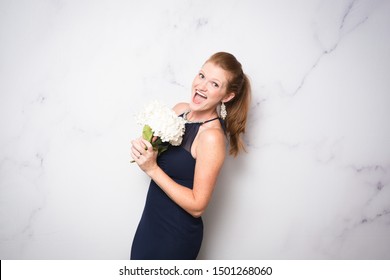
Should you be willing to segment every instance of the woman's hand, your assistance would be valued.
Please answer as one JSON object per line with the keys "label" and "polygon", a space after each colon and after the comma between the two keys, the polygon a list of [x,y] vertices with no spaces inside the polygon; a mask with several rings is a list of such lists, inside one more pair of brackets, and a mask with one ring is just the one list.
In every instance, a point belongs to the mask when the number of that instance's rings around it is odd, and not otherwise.
{"label": "woman's hand", "polygon": [[153,147],[150,142],[141,137],[137,139],[136,139],[131,142],[132,144],[131,151],[131,155],[134,160],[144,172],[148,174],[156,168],[158,167],[156,160],[158,152],[153,150]]}

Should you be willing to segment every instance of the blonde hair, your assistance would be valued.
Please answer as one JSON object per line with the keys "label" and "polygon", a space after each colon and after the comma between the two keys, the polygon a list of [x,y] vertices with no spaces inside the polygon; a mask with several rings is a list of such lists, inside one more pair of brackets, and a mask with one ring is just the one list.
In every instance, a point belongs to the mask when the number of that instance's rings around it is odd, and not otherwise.
{"label": "blonde hair", "polygon": [[225,120],[226,128],[226,132],[228,137],[230,148],[229,153],[236,157],[241,151],[245,150],[245,146],[241,137],[245,132],[251,96],[251,87],[250,82],[246,74],[243,72],[241,63],[231,54],[226,52],[219,52],[212,55],[206,62],[210,62],[221,68],[229,73],[228,82],[226,93],[231,93],[232,91],[235,95],[234,98],[227,102],[225,104],[227,112],[227,116]]}

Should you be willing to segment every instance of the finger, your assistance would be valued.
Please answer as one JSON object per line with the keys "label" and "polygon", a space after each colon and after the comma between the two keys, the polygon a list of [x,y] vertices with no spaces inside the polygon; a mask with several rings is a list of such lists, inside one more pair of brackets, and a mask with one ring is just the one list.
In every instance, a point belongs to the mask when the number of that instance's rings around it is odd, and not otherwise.
{"label": "finger", "polygon": [[145,150],[149,150],[153,149],[153,147],[150,142],[144,139],[142,139],[142,142],[145,146]]}
{"label": "finger", "polygon": [[135,145],[142,145],[142,140],[143,139],[140,138],[132,140],[132,144]]}
{"label": "finger", "polygon": [[143,153],[143,151],[148,149],[148,148],[145,143],[150,143],[142,137],[141,137],[135,140],[132,141],[134,141],[134,145],[137,149],[138,150],[142,153]]}
{"label": "finger", "polygon": [[[138,139],[132,141],[132,150],[133,148],[137,151],[141,154],[142,154],[142,153],[145,149],[145,144],[144,146],[143,142]],[[135,154],[137,154],[136,152]]]}
{"label": "finger", "polygon": [[139,158],[139,156],[138,156],[132,152],[131,155],[131,156],[133,160],[133,161],[137,162]]}
{"label": "finger", "polygon": [[[142,154],[139,150],[134,147],[132,147],[131,151],[134,156],[136,156],[138,159]],[[141,151],[143,150],[141,149],[140,149]]]}
{"label": "finger", "polygon": [[148,143],[150,142],[142,137],[141,137],[137,139],[140,146],[141,147],[143,148],[141,149],[147,150],[148,148],[147,143]]}

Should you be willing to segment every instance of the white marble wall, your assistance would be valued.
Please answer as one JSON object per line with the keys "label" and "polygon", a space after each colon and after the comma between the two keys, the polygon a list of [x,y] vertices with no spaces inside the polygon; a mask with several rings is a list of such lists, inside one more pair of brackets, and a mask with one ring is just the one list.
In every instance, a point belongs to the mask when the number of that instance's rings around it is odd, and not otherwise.
{"label": "white marble wall", "polygon": [[227,159],[211,203],[205,216],[205,236],[199,259],[390,259],[390,0],[353,0],[179,1],[123,1],[0,0],[0,259],[127,259],[133,236],[144,205],[148,179],[137,167],[129,163],[129,141],[140,133],[133,116],[145,102],[158,98],[169,105],[189,99],[191,81],[202,63],[214,52],[222,50],[232,52],[242,63],[253,84],[253,100],[247,135],[248,153],[236,159]]}

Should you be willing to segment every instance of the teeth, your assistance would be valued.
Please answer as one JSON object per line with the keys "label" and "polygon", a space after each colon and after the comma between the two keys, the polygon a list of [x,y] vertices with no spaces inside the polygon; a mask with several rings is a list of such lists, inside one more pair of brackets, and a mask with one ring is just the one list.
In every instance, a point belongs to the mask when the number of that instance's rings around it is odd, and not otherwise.
{"label": "teeth", "polygon": [[201,93],[197,90],[196,93],[204,98],[207,98],[207,96]]}

